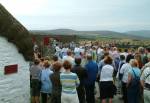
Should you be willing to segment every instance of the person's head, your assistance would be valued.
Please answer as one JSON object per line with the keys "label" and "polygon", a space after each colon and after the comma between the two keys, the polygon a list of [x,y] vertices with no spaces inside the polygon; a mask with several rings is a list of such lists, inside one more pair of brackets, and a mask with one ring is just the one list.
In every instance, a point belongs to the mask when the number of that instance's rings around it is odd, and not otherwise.
{"label": "person's head", "polygon": [[106,56],[104,59],[104,63],[107,64],[112,64],[113,59],[109,56]]}
{"label": "person's head", "polygon": [[94,46],[91,48],[94,50],[96,50],[96,47]]}
{"label": "person's head", "polygon": [[141,60],[141,55],[138,53],[136,53],[134,57],[137,61],[141,61],[142,59]]}
{"label": "person's head", "polygon": [[131,59],[130,61],[130,65],[133,67],[138,67],[138,61],[135,59]]}
{"label": "person's head", "polygon": [[39,65],[40,61],[39,59],[35,59],[34,62],[35,65]]}
{"label": "person's head", "polygon": [[144,53],[144,47],[139,47],[138,50],[139,53],[142,54]]}
{"label": "person's head", "polygon": [[49,62],[50,61],[46,60],[44,62],[44,67],[47,68],[50,66]]}
{"label": "person's head", "polygon": [[49,61],[50,60],[48,56],[47,56],[43,59]]}
{"label": "person's head", "polygon": [[87,60],[90,61],[92,60],[92,55],[91,54],[87,54]]}
{"label": "person's head", "polygon": [[127,53],[128,51],[128,49],[124,49],[124,52]]}
{"label": "person's head", "polygon": [[55,54],[52,58],[53,61],[58,61],[58,56],[56,55]]}
{"label": "person's head", "polygon": [[121,54],[122,50],[120,47],[118,50]]}
{"label": "person's head", "polygon": [[68,56],[71,56],[72,54],[71,50],[68,50],[67,53]]}
{"label": "person's head", "polygon": [[53,64],[53,68],[55,72],[61,71],[60,70],[62,66],[61,62],[56,62]]}
{"label": "person's head", "polygon": [[41,62],[44,62],[44,58],[42,56],[40,59]]}
{"label": "person's head", "polygon": [[134,56],[132,54],[128,54],[130,55],[127,55],[126,62],[129,63],[131,59],[134,59]]}
{"label": "person's head", "polygon": [[76,57],[75,59],[75,63],[76,65],[80,65],[81,63],[81,58],[80,57]]}
{"label": "person's head", "polygon": [[150,53],[150,47],[147,47],[145,50],[146,53]]}
{"label": "person's head", "polygon": [[35,51],[33,52],[38,53],[39,52],[38,48],[35,48]]}
{"label": "person's head", "polygon": [[113,47],[113,51],[117,51],[118,50],[117,47]]}
{"label": "person's head", "polygon": [[120,55],[120,59],[121,61],[125,60],[125,56],[124,55]]}
{"label": "person's head", "polygon": [[65,60],[63,64],[64,69],[66,70],[70,70],[72,68],[72,64],[67,60]]}
{"label": "person's head", "polygon": [[109,56],[109,52],[106,51],[106,53],[105,51],[101,58],[102,59],[103,59],[107,56]]}

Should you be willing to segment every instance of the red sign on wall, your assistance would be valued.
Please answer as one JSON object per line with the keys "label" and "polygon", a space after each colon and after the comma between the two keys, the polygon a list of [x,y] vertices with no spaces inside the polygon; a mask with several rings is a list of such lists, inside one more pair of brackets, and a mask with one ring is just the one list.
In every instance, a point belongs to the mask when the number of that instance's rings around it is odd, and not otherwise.
{"label": "red sign on wall", "polygon": [[4,71],[5,76],[6,75],[14,73],[17,73],[18,71],[18,65],[16,64],[12,65],[5,66]]}

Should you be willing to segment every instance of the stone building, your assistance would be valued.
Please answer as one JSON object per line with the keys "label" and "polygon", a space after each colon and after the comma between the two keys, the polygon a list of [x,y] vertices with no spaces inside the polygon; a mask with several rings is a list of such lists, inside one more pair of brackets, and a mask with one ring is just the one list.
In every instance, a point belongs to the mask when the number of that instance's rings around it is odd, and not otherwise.
{"label": "stone building", "polygon": [[[0,3],[0,103],[30,103],[30,82],[29,67],[29,63],[26,61],[29,61],[33,54],[32,47],[33,47],[31,35],[26,28],[17,21]],[[5,75],[5,67],[11,65],[17,65],[17,66],[18,70],[14,73]],[[15,69],[10,68],[8,69],[10,70],[14,70]],[[11,72],[10,71],[6,71],[9,72]]]}
{"label": "stone building", "polygon": [[[0,103],[30,103],[30,88],[29,67],[29,63],[25,61],[23,56],[21,55],[23,54],[18,53],[16,46],[11,43],[10,43],[4,38],[0,36]],[[6,75],[4,74],[4,70],[5,66],[9,65],[13,65],[16,64],[18,65],[18,72],[16,73]]]}

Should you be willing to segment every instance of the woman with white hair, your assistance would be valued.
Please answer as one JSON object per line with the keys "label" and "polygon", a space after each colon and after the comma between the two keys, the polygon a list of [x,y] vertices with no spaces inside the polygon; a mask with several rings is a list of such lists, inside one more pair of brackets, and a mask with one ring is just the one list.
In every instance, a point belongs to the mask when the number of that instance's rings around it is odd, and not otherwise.
{"label": "woman with white hair", "polygon": [[139,68],[138,67],[138,63],[136,59],[131,59],[130,63],[132,68],[130,69],[128,75],[127,90],[127,95],[128,103],[139,103],[140,93],[140,78],[141,72]]}

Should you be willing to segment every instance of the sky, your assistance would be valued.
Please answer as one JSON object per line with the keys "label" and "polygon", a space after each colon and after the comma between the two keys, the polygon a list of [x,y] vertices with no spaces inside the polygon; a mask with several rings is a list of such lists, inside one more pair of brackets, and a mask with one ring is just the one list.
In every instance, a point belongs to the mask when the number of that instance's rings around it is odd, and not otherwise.
{"label": "sky", "polygon": [[85,30],[110,30],[123,32],[127,31],[142,30],[150,30],[150,12],[149,14],[150,6],[150,0],[0,0],[0,3],[18,20],[28,29],[31,30],[43,30],[60,29],[64,29]]}

